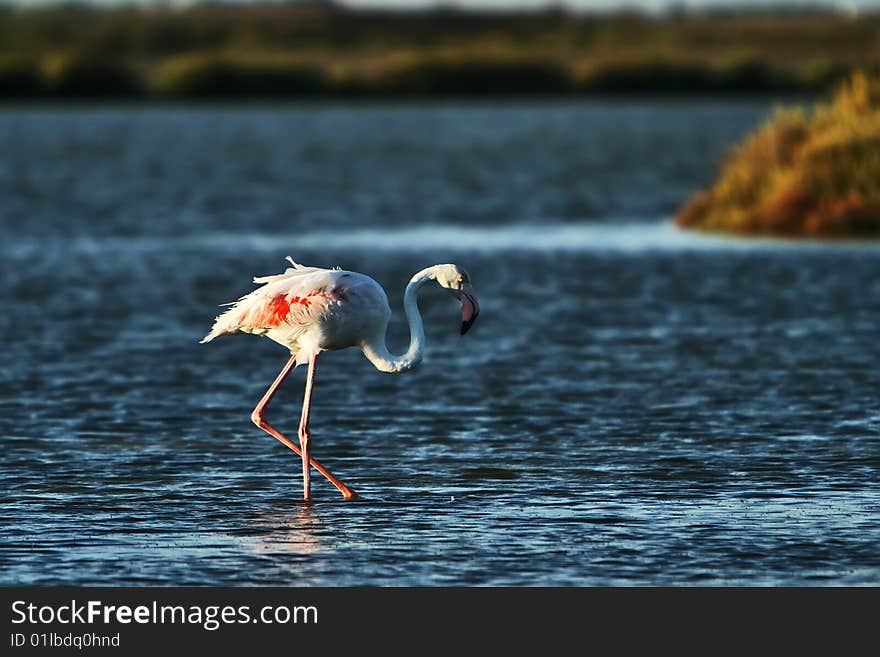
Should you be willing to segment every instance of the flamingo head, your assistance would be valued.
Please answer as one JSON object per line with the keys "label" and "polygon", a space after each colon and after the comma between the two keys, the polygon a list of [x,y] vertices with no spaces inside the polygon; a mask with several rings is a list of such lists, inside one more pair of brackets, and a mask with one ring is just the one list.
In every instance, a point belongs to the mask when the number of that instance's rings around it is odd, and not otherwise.
{"label": "flamingo head", "polygon": [[453,264],[442,265],[437,268],[436,279],[439,284],[450,291],[462,303],[462,314],[461,335],[465,334],[470,328],[478,317],[480,310],[478,299],[470,281],[468,273],[462,268]]}

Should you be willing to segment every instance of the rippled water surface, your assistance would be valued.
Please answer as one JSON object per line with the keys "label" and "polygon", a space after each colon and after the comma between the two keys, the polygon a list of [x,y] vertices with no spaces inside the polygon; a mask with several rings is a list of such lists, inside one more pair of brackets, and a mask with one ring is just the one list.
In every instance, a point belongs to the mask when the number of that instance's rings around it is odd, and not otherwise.
{"label": "rippled water surface", "polygon": [[[809,245],[703,237],[678,232],[667,223],[678,204],[710,175],[729,144],[768,114],[768,102],[518,106],[303,107],[4,110],[0,113],[0,316],[5,348],[0,351],[0,481],[3,491],[0,569],[3,584],[558,585],[629,584],[880,584],[880,339],[880,248],[865,244]],[[435,262],[456,261],[470,271],[484,311],[470,334],[458,337],[456,303],[438,289],[422,293],[429,348],[422,369],[404,376],[381,375],[355,350],[327,354],[319,365],[312,421],[314,455],[364,497],[346,504],[323,478],[313,478],[314,505],[302,505],[299,460],[249,422],[249,413],[287,357],[281,346],[251,335],[199,345],[220,305],[252,289],[251,276],[281,271],[288,253],[302,262],[364,271],[386,286],[396,315],[388,341],[400,352],[408,339],[399,309],[403,286],[413,272]],[[273,423],[295,436],[305,373],[294,372],[267,414]]]}

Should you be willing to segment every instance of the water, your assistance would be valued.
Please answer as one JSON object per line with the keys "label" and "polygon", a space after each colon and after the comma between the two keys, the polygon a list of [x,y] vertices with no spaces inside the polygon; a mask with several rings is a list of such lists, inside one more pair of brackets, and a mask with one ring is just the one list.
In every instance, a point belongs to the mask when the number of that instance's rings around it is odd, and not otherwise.
{"label": "water", "polygon": [[[0,353],[2,525],[1,584],[429,585],[880,584],[880,408],[879,404],[880,248],[865,244],[809,245],[696,236],[671,228],[668,217],[691,190],[709,180],[718,157],[771,110],[767,102],[686,102],[515,106],[300,107],[7,110],[0,111],[0,296],[5,347]],[[386,287],[397,314],[389,340],[399,352],[408,338],[399,314],[402,289],[411,273],[434,262],[456,261],[470,271],[484,311],[470,334],[458,337],[456,303],[439,290],[426,290],[421,301],[430,344],[419,371],[399,377],[379,374],[356,350],[328,354],[320,363],[313,410],[314,454],[364,498],[348,504],[320,477],[313,478],[314,505],[303,506],[297,457],[249,423],[249,413],[287,357],[283,349],[265,339],[241,335],[198,346],[220,305],[250,290],[250,276],[280,271],[288,253],[305,263],[349,268],[371,274]],[[295,436],[304,374],[296,371],[267,414],[273,423]]]}

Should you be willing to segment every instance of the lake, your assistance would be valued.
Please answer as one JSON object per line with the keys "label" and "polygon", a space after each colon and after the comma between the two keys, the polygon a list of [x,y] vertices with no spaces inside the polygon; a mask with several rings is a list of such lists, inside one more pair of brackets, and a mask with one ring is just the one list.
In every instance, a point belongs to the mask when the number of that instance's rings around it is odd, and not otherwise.
{"label": "lake", "polygon": [[[727,149],[773,110],[769,100],[641,102],[456,104],[17,108],[0,109],[0,296],[5,347],[0,353],[2,532],[0,583],[52,585],[836,585],[880,585],[880,246],[749,240],[683,234],[669,220],[688,194],[709,182]],[[346,503],[320,475],[313,475],[313,505],[303,506],[300,460],[250,423],[250,412],[288,357],[281,346],[249,334],[198,344],[223,304],[253,289],[251,277],[283,271],[287,254],[303,263],[366,272],[386,287],[394,314],[388,342],[400,353],[408,340],[400,299],[412,273],[437,262],[455,262],[469,270],[483,310],[471,333],[460,338],[458,304],[440,289],[424,289],[421,302],[429,343],[422,368],[403,376],[379,374],[356,349],[326,354],[319,364],[312,414],[313,455],[364,498]],[[268,410],[269,420],[295,438],[306,368],[298,368]]]}

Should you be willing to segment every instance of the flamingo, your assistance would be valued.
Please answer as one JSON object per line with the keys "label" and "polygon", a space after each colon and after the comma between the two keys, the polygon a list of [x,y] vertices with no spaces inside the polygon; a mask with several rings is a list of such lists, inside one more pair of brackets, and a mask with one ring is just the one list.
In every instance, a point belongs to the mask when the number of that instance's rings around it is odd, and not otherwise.
{"label": "flamingo", "polygon": [[[281,274],[253,278],[253,282],[262,286],[228,305],[229,309],[217,317],[210,332],[199,342],[206,343],[224,334],[247,333],[265,336],[289,349],[291,356],[251,414],[253,423],[301,456],[303,468],[303,492],[306,503],[311,500],[310,465],[331,482],[347,501],[357,499],[357,494],[311,456],[310,408],[318,355],[322,352],[354,347],[360,348],[368,360],[381,372],[402,373],[415,368],[422,360],[425,341],[424,329],[417,302],[418,291],[429,281],[434,281],[452,293],[462,304],[461,336],[467,332],[479,315],[479,304],[466,270],[454,264],[439,264],[421,270],[412,277],[404,292],[404,308],[410,331],[409,349],[400,356],[391,355],[386,347],[385,336],[391,312],[385,291],[372,277],[356,272],[299,265],[288,255],[291,266]],[[264,412],[282,383],[296,366],[308,363],[302,411],[298,430],[299,446],[264,420]]]}

